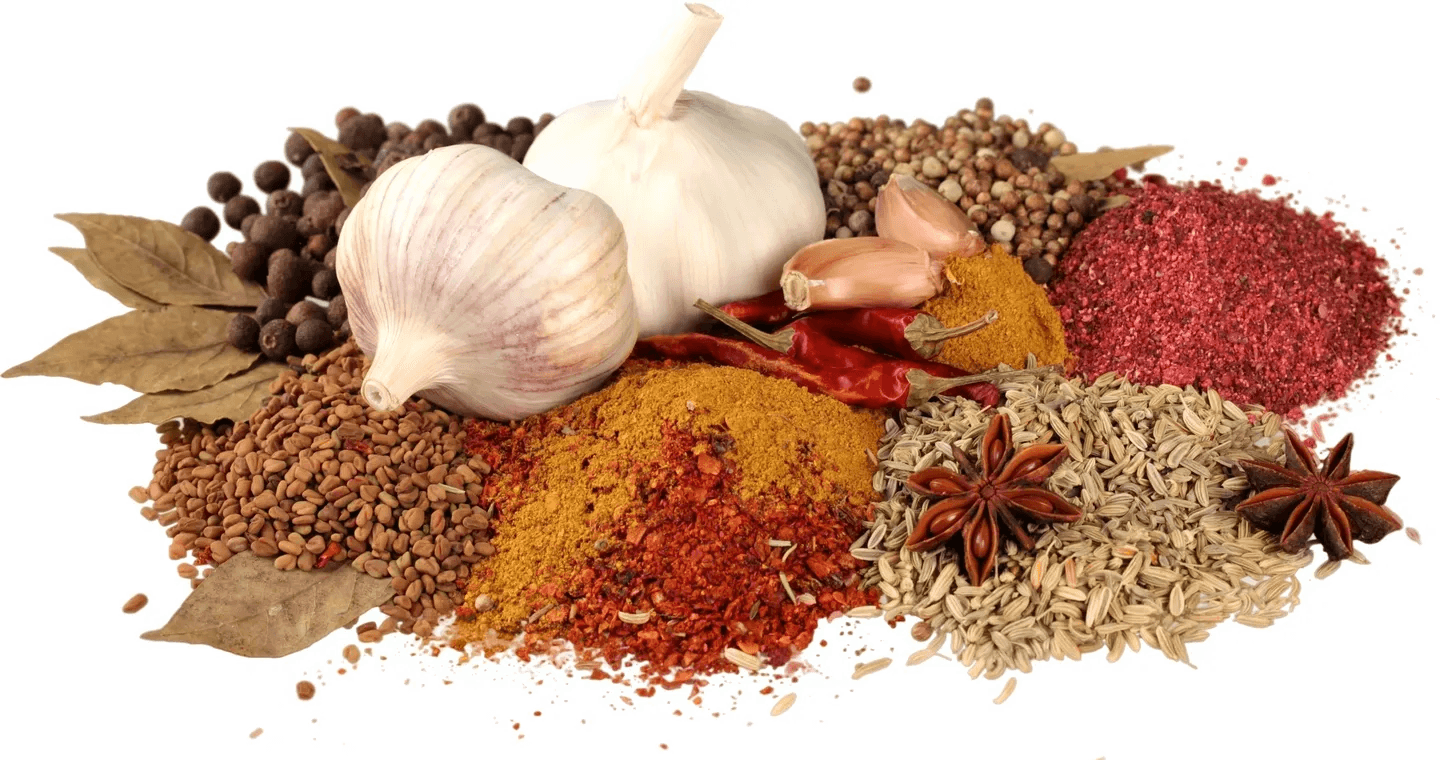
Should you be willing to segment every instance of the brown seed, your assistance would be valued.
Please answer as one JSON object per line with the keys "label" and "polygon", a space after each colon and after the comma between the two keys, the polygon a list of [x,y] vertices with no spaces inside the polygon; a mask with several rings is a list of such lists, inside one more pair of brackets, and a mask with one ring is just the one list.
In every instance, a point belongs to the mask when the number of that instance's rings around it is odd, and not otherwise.
{"label": "brown seed", "polygon": [[139,486],[134,486],[129,491],[129,495],[132,500],[139,504],[143,504],[150,501],[149,492],[145,487]]}
{"label": "brown seed", "polygon": [[212,200],[218,203],[226,203],[239,194],[242,188],[241,181],[233,174],[229,172],[216,172],[210,176],[207,182],[207,193]]}
{"label": "brown seed", "polygon": [[296,693],[298,698],[303,701],[307,701],[314,697],[316,690],[315,685],[307,680],[301,680],[296,685]]}
{"label": "brown seed", "polygon": [[220,231],[220,220],[211,208],[203,206],[199,206],[190,210],[183,218],[180,226],[187,231],[208,242],[214,239]]}
{"label": "brown seed", "polygon": [[132,614],[137,612],[148,604],[148,597],[142,593],[137,593],[128,600],[122,607],[122,612],[128,614]]}
{"label": "brown seed", "polygon": [[244,221],[249,217],[260,212],[260,204],[253,198],[246,195],[236,195],[226,202],[223,210],[224,222],[233,229],[240,230]]}
{"label": "brown seed", "polygon": [[284,188],[290,183],[290,170],[283,162],[271,160],[259,164],[255,170],[254,175],[255,184],[262,192],[271,193]]}
{"label": "brown seed", "polygon": [[177,573],[181,578],[191,579],[197,577],[199,573],[198,569],[195,566],[188,563],[182,563],[177,566]]}
{"label": "brown seed", "polygon": [[870,78],[862,76],[855,79],[852,84],[853,88],[856,92],[863,93],[868,92],[871,88],[872,84]]}

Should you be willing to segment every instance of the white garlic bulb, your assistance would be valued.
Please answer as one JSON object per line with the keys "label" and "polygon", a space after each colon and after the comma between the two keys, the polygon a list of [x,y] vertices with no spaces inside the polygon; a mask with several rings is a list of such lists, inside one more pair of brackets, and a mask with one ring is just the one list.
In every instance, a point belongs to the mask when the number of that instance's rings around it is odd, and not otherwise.
{"label": "white garlic bulb", "polygon": [[627,275],[625,234],[619,220],[604,202],[588,192],[562,187],[541,179],[505,155],[484,146],[458,144],[403,161],[381,174],[349,215],[338,241],[337,270],[356,342],[373,361],[360,391],[369,404],[380,410],[396,409],[415,393],[453,412],[499,420],[517,419],[564,404],[597,387],[625,359],[635,342],[637,326],[632,291]]}
{"label": "white garlic bulb", "polygon": [[525,166],[553,182],[594,192],[612,207],[625,226],[629,252],[629,273],[635,289],[641,336],[689,331],[704,317],[691,306],[698,298],[719,304],[755,296],[772,289],[785,261],[799,249],[824,237],[825,207],[812,159],[801,137],[780,119],[757,109],[737,105],[707,93],[682,91],[683,84],[722,21],[721,16],[706,6],[691,3],[672,33],[617,100],[586,104],[562,113],[537,136],[525,157]]}

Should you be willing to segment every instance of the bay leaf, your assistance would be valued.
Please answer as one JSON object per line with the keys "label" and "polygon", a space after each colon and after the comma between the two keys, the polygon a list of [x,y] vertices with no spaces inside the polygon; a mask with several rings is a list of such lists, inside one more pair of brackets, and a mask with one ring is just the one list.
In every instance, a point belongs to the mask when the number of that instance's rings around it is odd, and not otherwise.
{"label": "bay leaf", "polygon": [[259,364],[247,371],[227,378],[209,387],[194,391],[177,391],[146,394],[119,408],[98,414],[82,417],[86,421],[104,424],[128,424],[143,423],[160,424],[175,418],[188,418],[204,423],[212,423],[220,419],[247,420],[269,397],[269,384],[287,368],[282,365],[267,362]]}
{"label": "bay leaf", "polygon": [[149,299],[168,305],[257,306],[266,294],[260,286],[243,280],[232,271],[228,257],[199,237],[171,223],[129,216],[98,214],[58,214],[58,218],[75,226],[84,235],[86,246],[103,272],[121,285]]}
{"label": "bay leaf", "polygon": [[1091,153],[1079,153],[1066,156],[1057,156],[1050,159],[1049,166],[1063,174],[1069,180],[1084,182],[1104,179],[1120,169],[1136,163],[1160,156],[1173,150],[1172,146],[1146,146]]}
{"label": "bay leaf", "polygon": [[354,207],[361,197],[363,182],[348,170],[352,168],[362,169],[369,166],[368,160],[352,151],[344,145],[314,130],[306,128],[291,128],[291,131],[301,135],[320,156],[328,175],[339,191],[347,207]]}
{"label": "bay leaf", "polygon": [[163,304],[141,295],[120,284],[101,269],[90,251],[84,248],[74,248],[52,247],[51,251],[72,265],[94,287],[110,295],[127,307],[144,310],[153,310],[161,308]]}
{"label": "bay leaf", "polygon": [[282,657],[303,649],[395,595],[389,579],[376,579],[343,563],[329,570],[283,571],[276,569],[273,562],[245,551],[220,565],[213,574],[196,588],[162,629],[143,633],[141,639],[206,645],[246,657]]}
{"label": "bay leaf", "polygon": [[66,337],[31,360],[4,371],[2,378],[39,375],[65,377],[92,384],[117,383],[144,393],[200,390],[253,366],[259,355],[237,349],[227,342],[227,327],[233,315],[221,311],[178,305],[154,311],[133,311],[104,321]]}

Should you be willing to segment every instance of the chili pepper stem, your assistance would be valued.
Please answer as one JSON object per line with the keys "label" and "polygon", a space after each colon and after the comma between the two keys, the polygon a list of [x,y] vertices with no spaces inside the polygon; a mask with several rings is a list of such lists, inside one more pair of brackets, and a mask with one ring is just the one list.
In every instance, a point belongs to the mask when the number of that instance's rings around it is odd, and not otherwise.
{"label": "chili pepper stem", "polygon": [[955,387],[977,383],[988,382],[993,383],[1010,379],[1060,370],[1060,365],[1047,365],[1035,368],[995,372],[995,371],[974,375],[952,378],[939,378],[921,370],[913,369],[906,372],[906,378],[911,387],[907,407],[912,407]]}
{"label": "chili pepper stem", "polygon": [[773,334],[762,331],[744,322],[701,299],[697,299],[694,306],[722,323],[753,343],[787,355],[793,345],[794,330],[782,330]]}
{"label": "chili pepper stem", "polygon": [[[906,328],[905,337],[916,347],[916,351],[927,358],[933,357],[940,349],[941,344],[950,339],[975,332],[997,321],[999,316],[997,310],[991,309],[979,318],[969,323],[952,328],[946,328],[936,319],[916,319]],[[931,325],[932,321],[943,326],[937,328]]]}

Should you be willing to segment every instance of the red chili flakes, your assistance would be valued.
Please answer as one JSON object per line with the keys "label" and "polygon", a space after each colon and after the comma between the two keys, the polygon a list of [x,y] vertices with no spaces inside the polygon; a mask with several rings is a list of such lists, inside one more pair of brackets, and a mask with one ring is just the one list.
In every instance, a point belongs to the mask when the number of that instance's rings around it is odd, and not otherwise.
{"label": "red chili flakes", "polygon": [[[609,540],[618,549],[598,556],[578,574],[567,593],[576,605],[576,616],[557,631],[580,649],[618,669],[627,658],[635,658],[649,683],[671,690],[703,674],[737,669],[722,654],[727,647],[762,656],[768,666],[782,666],[811,642],[817,622],[835,612],[873,602],[875,591],[857,588],[863,563],[849,555],[849,546],[862,530],[861,517],[845,505],[820,504],[772,490],[748,502],[739,496],[733,482],[741,476],[734,464],[724,462],[725,439],[708,440],[667,424],[662,437],[662,457],[667,466],[657,468],[637,495],[642,504],[613,526]],[[617,612],[650,611],[650,620],[638,626],[620,621]],[[792,602],[779,578],[783,571],[792,593],[812,595],[814,604]],[[791,545],[771,546],[773,540]]]}
{"label": "red chili flakes", "polygon": [[1235,193],[1207,183],[1191,186],[1145,185],[1128,205],[1106,212],[1079,235],[1059,266],[1051,297],[1064,321],[1077,370],[1091,376],[1113,370],[1139,383],[1211,386],[1238,403],[1259,403],[1282,414],[1339,396],[1370,371],[1399,328],[1400,302],[1383,272],[1386,262],[1354,233],[1339,226],[1330,215],[1294,210],[1282,200],[1265,200],[1252,193]]}

